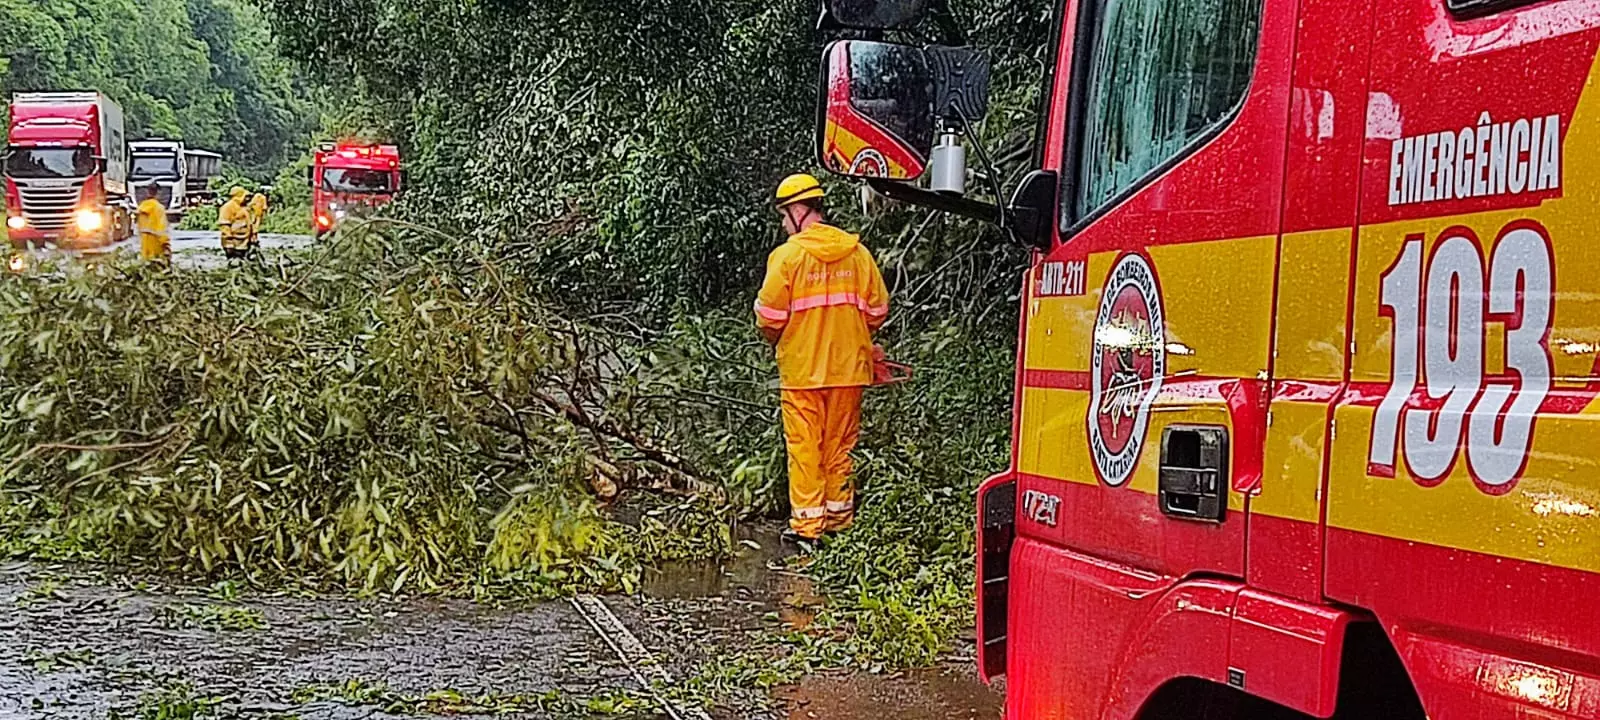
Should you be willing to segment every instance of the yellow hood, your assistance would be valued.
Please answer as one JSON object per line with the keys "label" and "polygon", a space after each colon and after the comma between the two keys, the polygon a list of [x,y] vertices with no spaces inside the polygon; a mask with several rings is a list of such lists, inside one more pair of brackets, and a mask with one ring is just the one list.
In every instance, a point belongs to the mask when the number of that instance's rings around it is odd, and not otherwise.
{"label": "yellow hood", "polygon": [[836,262],[849,256],[859,245],[859,236],[822,223],[818,223],[790,237],[789,241],[797,244],[809,254],[824,263]]}

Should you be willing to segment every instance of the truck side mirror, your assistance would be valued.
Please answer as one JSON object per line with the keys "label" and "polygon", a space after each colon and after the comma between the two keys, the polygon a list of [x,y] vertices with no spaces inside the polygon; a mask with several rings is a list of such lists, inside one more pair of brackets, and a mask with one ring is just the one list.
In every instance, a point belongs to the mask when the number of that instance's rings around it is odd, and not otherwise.
{"label": "truck side mirror", "polygon": [[928,8],[929,0],[825,0],[825,10],[824,23],[831,22],[841,27],[865,30],[889,30],[907,27],[923,17]]}
{"label": "truck side mirror", "polygon": [[934,143],[934,78],[925,52],[917,47],[862,40],[844,40],[830,44],[824,54],[817,144],[820,164],[831,172],[849,177],[913,180],[924,174]]}
{"label": "truck side mirror", "polygon": [[1022,243],[1045,251],[1049,250],[1054,239],[1056,212],[1059,195],[1058,174],[1052,170],[1033,170],[1025,177],[1012,198],[1008,211],[1010,215],[1010,228],[1014,238]]}

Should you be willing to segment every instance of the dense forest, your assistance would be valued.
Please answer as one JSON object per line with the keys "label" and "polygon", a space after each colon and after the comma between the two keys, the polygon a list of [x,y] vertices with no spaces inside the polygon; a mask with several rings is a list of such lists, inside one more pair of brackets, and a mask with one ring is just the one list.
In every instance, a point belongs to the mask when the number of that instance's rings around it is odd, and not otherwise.
{"label": "dense forest", "polygon": [[267,18],[251,0],[0,0],[0,93],[7,97],[14,91],[88,89],[104,91],[124,106],[132,135],[181,138],[190,145],[220,151],[235,167],[266,178],[302,152],[311,131],[318,127],[319,115],[293,65],[279,56]]}

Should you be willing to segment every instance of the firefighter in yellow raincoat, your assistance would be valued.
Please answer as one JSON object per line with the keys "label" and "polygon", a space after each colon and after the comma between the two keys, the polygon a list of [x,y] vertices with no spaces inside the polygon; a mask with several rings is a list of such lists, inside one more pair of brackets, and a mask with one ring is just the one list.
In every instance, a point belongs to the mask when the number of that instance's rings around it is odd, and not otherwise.
{"label": "firefighter in yellow raincoat", "polygon": [[230,190],[229,200],[222,205],[219,211],[218,220],[222,246],[225,256],[231,259],[242,259],[248,256],[250,248],[251,215],[245,204],[247,192],[244,188],[235,186]]}
{"label": "firefighter in yellow raincoat", "polygon": [[170,263],[171,255],[170,236],[167,209],[158,198],[154,187],[147,187],[142,192],[143,198],[137,208],[136,225],[140,241],[140,255],[143,260],[162,264]]}
{"label": "firefighter in yellow raincoat", "polygon": [[776,348],[781,384],[781,408],[787,447],[791,520],[787,538],[814,541],[826,533],[848,528],[854,514],[851,453],[859,437],[862,390],[872,382],[874,354],[871,336],[888,317],[889,297],[881,272],[869,250],[854,235],[824,223],[823,188],[811,175],[794,175],[781,182],[775,200],[789,239],[769,255],[765,279],[755,305],[758,327]]}
{"label": "firefighter in yellow raincoat", "polygon": [[250,199],[248,207],[251,217],[251,225],[249,241],[250,251],[260,253],[260,230],[268,209],[268,201],[264,192],[257,192]]}

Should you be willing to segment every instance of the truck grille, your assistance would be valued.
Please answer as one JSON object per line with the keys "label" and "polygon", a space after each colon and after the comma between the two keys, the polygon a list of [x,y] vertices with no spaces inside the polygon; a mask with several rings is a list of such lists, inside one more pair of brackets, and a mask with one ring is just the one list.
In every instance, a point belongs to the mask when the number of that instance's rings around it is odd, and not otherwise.
{"label": "truck grille", "polygon": [[132,194],[135,202],[141,202],[148,190],[153,187],[155,191],[155,195],[162,205],[170,210],[173,209],[172,202],[174,191],[175,182],[167,182],[152,180],[133,185]]}
{"label": "truck grille", "polygon": [[68,180],[37,180],[13,179],[19,190],[23,213],[30,227],[47,232],[61,231],[67,228],[72,219],[73,212],[79,205],[84,179]]}

